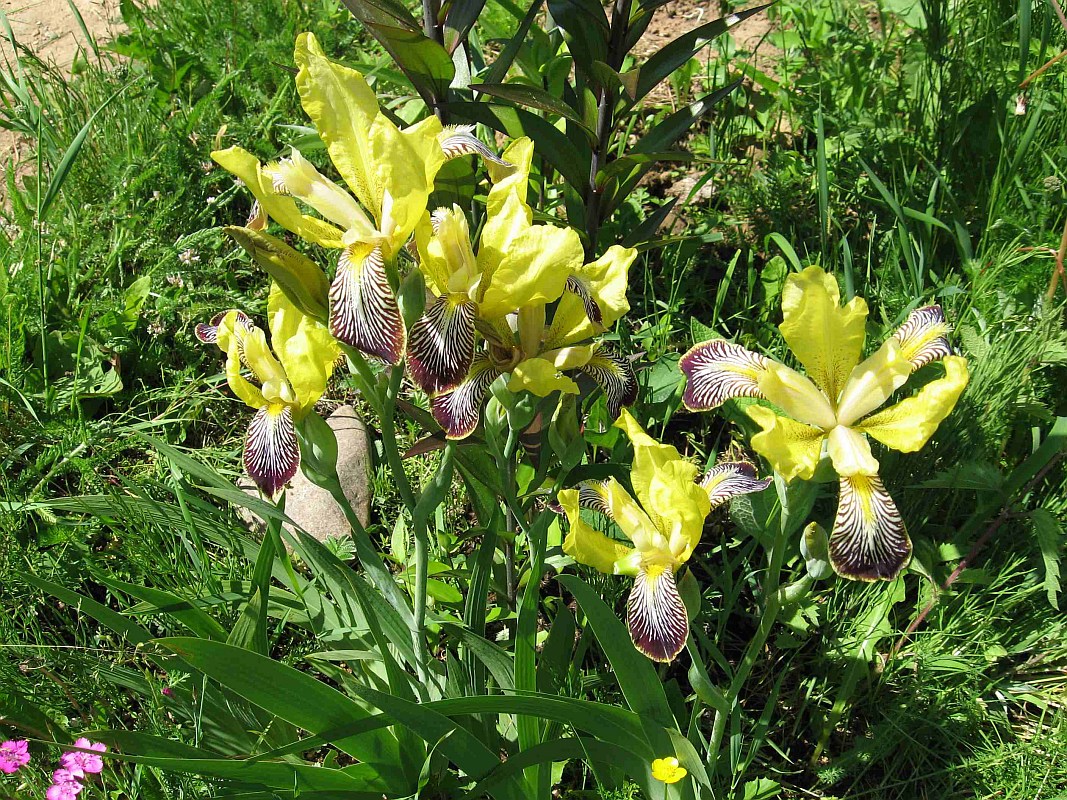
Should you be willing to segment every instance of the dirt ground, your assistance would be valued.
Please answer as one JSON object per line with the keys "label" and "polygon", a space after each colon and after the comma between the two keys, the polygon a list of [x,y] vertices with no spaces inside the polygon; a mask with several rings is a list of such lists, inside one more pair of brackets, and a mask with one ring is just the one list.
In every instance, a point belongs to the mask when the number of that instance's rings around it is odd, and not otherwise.
{"label": "dirt ground", "polygon": [[[0,8],[6,16],[17,41],[34,51],[43,60],[52,62],[64,69],[69,69],[79,48],[89,50],[80,25],[71,8],[73,2],[91,35],[101,43],[110,39],[121,26],[118,0],[0,0]],[[0,53],[6,62],[11,58],[12,49],[5,35],[0,45]]]}

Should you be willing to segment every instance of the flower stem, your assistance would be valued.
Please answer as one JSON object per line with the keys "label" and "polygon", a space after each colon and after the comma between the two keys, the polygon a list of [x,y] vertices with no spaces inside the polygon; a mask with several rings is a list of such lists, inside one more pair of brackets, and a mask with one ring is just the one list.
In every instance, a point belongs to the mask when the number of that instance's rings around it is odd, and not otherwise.
{"label": "flower stem", "polygon": [[395,417],[396,403],[403,377],[403,366],[392,367],[380,414],[381,440],[387,463],[403,502],[409,512],[413,512],[417,502],[404,468],[403,461],[399,450],[395,426]]}
{"label": "flower stem", "polygon": [[[786,553],[786,526],[782,524],[776,534],[768,555],[768,566],[762,589],[765,606],[755,635],[748,645],[726,693],[727,709],[737,707],[741,691],[752,671],[776,621],[782,605],[782,596],[779,591],[781,575]],[[716,711],[708,751],[708,765],[717,763],[729,713]]]}

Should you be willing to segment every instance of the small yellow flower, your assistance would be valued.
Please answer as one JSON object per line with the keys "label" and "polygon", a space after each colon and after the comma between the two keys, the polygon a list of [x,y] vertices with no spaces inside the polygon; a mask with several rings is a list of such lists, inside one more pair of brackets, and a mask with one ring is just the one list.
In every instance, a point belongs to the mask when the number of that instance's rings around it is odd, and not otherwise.
{"label": "small yellow flower", "polygon": [[677,758],[673,757],[655,759],[652,763],[652,773],[654,778],[665,783],[672,784],[677,782],[684,778],[688,773],[686,769],[680,766]]}

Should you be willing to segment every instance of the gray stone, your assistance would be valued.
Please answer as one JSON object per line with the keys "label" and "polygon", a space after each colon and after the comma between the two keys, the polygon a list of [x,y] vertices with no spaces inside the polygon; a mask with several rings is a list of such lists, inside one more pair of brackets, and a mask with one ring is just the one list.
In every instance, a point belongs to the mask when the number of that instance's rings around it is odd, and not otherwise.
{"label": "gray stone", "polygon": [[[367,429],[353,407],[344,404],[334,410],[326,422],[336,435],[338,448],[337,472],[345,494],[363,525],[368,525],[370,513],[372,463]],[[285,493],[285,514],[319,542],[327,538],[350,535],[351,530],[343,511],[328,492],[308,480],[299,470]],[[239,514],[243,521],[251,527],[263,529],[264,521],[246,509],[240,509]],[[258,490],[246,476],[238,485],[250,495],[258,497]]]}

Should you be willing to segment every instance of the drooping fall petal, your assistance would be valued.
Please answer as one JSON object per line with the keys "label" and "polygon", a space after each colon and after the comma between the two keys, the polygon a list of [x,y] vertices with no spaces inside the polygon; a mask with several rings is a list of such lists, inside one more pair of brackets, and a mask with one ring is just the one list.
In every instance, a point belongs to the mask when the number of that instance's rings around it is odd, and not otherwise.
{"label": "drooping fall petal", "polygon": [[782,293],[783,321],[779,327],[789,347],[804,367],[808,376],[819,386],[831,401],[836,401],[853,367],[859,362],[864,343],[867,306],[863,298],[855,297],[843,307],[839,305],[840,294],[836,279],[818,267],[811,266],[787,278]]}
{"label": "drooping fall petal", "polygon": [[243,459],[247,473],[265,495],[273,499],[295,475],[300,462],[300,455],[291,408],[285,405],[271,404],[258,409],[250,424],[245,441]]}
{"label": "drooping fall petal", "polygon": [[896,340],[902,357],[910,362],[914,371],[926,364],[953,354],[947,337],[948,327],[940,305],[932,305],[913,310],[902,326],[891,337]]}
{"label": "drooping fall petal", "polygon": [[500,157],[473,134],[474,126],[470,125],[453,125],[444,127],[439,136],[439,140],[446,159],[450,160],[455,158],[472,155],[479,155],[483,160],[504,168],[513,168],[514,165]]}
{"label": "drooping fall petal", "polygon": [[453,389],[467,376],[474,358],[476,305],[462,295],[442,295],[435,300],[411,329],[407,348],[407,367],[414,382],[425,392],[433,394]]}
{"label": "drooping fall petal", "polygon": [[470,371],[465,380],[454,389],[434,396],[431,400],[431,409],[434,417],[441,426],[448,439],[462,439],[474,432],[478,425],[485,395],[493,381],[502,373],[497,369],[484,357],[476,357],[472,363]]}
{"label": "drooping fall petal", "polygon": [[841,476],[839,506],[829,543],[830,561],[836,573],[845,578],[865,581],[892,580],[907,566],[911,556],[912,545],[899,511],[878,476]]}
{"label": "drooping fall petal", "polygon": [[406,333],[398,302],[387,278],[381,249],[376,247],[368,253],[365,247],[354,246],[345,249],[340,257],[336,274],[330,290],[330,331],[341,341],[367,354],[394,365],[399,364],[404,354]]}
{"label": "drooping fall petal", "polygon": [[218,312],[208,323],[198,323],[195,327],[194,332],[196,337],[201,343],[210,344],[218,344],[218,329],[227,314],[233,313],[235,324],[245,331],[249,330],[252,326],[251,321],[244,312],[237,310]]}
{"label": "drooping fall petal", "polygon": [[943,420],[951,413],[969,380],[967,361],[959,356],[946,356],[944,360],[945,376],[930,382],[915,395],[867,418],[855,426],[857,430],[863,431],[890,448],[903,452],[915,452],[923,447]]}
{"label": "drooping fall petal", "polygon": [[715,339],[694,346],[680,359],[679,366],[688,381],[681,401],[690,411],[706,411],[716,408],[729,399],[743,397],[763,397],[758,380],[765,373],[770,360],[733,343],[720,339]]}
{"label": "drooping fall petal", "polygon": [[639,388],[637,378],[630,360],[620,355],[609,345],[602,341],[593,346],[592,356],[587,363],[577,369],[584,373],[597,383],[603,391],[607,402],[607,410],[610,417],[617,418],[623,408],[632,405],[637,399]]}
{"label": "drooping fall petal", "polygon": [[653,564],[642,569],[637,575],[627,603],[627,622],[633,643],[640,652],[652,660],[665,663],[673,660],[685,646],[689,629],[688,615],[677,588],[672,570],[668,566]]}
{"label": "drooping fall petal", "polygon": [[773,478],[758,479],[754,465],[747,462],[724,462],[717,465],[704,474],[699,481],[700,486],[708,493],[712,508],[720,506],[734,497],[762,491],[771,484]]}

